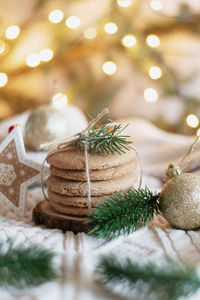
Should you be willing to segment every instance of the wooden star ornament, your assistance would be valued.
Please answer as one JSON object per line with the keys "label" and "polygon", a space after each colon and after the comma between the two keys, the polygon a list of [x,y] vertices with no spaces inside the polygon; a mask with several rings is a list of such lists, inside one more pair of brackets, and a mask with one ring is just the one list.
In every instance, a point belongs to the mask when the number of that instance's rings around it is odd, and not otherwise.
{"label": "wooden star ornament", "polygon": [[26,158],[25,154],[25,150],[24,143],[21,130],[19,126],[16,126],[0,145],[0,198],[16,211],[19,215],[24,216],[26,207],[27,195],[27,189],[29,185],[40,179],[41,168],[40,164],[30,160]]}

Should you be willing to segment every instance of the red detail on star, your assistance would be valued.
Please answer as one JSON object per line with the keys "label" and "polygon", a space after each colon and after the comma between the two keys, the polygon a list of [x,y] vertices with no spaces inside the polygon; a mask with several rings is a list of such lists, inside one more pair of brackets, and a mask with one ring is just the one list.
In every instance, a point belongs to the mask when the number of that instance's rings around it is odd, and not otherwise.
{"label": "red detail on star", "polygon": [[17,125],[11,125],[8,129],[8,133],[10,134],[15,127]]}

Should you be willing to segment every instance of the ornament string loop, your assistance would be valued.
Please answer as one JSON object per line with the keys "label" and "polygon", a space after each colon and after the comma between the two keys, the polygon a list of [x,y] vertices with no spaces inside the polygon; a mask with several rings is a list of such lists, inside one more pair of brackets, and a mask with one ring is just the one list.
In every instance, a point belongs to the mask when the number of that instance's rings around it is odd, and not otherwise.
{"label": "ornament string loop", "polygon": [[171,164],[168,165],[168,168],[166,172],[166,178],[164,178],[164,181],[166,181],[171,178],[175,176],[180,175],[184,169],[186,169],[190,161],[191,157],[192,154],[200,138],[200,135],[197,135],[194,141],[191,145],[189,149],[185,155],[179,162],[177,165]]}
{"label": "ornament string loop", "polygon": [[181,160],[178,165],[180,166],[183,171],[188,165],[190,161],[191,155],[193,152],[200,138],[200,135],[197,135],[194,141],[190,147],[187,153],[186,154]]}
{"label": "ornament string loop", "polygon": [[[57,149],[49,153],[43,162],[42,166],[41,175],[41,185],[43,194],[46,200],[48,200],[48,196],[45,191],[43,181],[44,183],[44,168],[46,160],[55,154],[66,151],[68,149],[73,146],[75,142],[83,136],[85,136],[84,143],[85,168],[88,190],[87,197],[88,195],[88,207],[89,211],[90,211],[92,207],[91,194],[91,186],[89,170],[89,160],[88,145],[88,141],[87,134],[88,136],[88,131],[93,128],[98,121],[105,115],[109,113],[109,109],[105,108],[102,112],[97,115],[97,117],[90,121],[86,129],[64,140],[56,140],[52,142],[46,143],[41,145],[40,148],[43,149],[53,144],[58,144]],[[141,188],[142,182],[143,173],[142,168],[142,161],[141,156],[138,150],[133,146],[130,147],[136,152],[138,160],[140,171],[139,188]],[[109,129],[118,123],[110,123],[105,127]]]}

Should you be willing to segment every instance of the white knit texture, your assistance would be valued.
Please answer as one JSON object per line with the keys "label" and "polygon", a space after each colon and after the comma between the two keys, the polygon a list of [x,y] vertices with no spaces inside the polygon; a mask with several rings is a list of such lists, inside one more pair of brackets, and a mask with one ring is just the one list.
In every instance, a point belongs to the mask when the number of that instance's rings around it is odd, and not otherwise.
{"label": "white knit texture", "polygon": [[[172,228],[161,216],[157,217],[149,226],[141,229],[127,237],[121,236],[111,241],[97,240],[83,233],[75,235],[71,232],[62,233],[60,230],[53,230],[42,227],[36,226],[31,219],[32,211],[37,203],[44,199],[40,188],[36,188],[28,191],[28,209],[24,218],[19,217],[4,203],[0,199],[0,239],[14,238],[16,244],[20,243],[27,244],[31,242],[53,250],[57,253],[56,263],[61,272],[61,278],[53,282],[49,282],[37,287],[28,289],[21,291],[6,291],[0,288],[0,300],[7,300],[17,299],[26,300],[109,300],[117,298],[99,286],[94,282],[95,276],[94,271],[99,255],[113,253],[120,255],[121,257],[128,256],[133,259],[142,262],[151,259],[158,262],[165,256],[173,258],[178,258],[189,263],[194,263],[198,266],[200,262],[200,231],[185,231]],[[135,144],[142,153],[144,160],[145,171],[144,182],[150,189],[160,189],[162,185],[160,178],[164,176],[165,165],[174,161],[174,156],[182,153],[172,151],[172,146],[185,150],[193,139],[184,137],[167,134],[158,130],[145,121],[136,120],[131,122],[130,129],[135,141]],[[200,299],[200,290],[189,299],[194,300]],[[200,160],[196,161],[193,158],[192,163],[195,168],[199,167]],[[39,160],[43,159],[38,154]],[[198,151],[194,154],[198,157]],[[133,295],[132,299],[138,299]]]}

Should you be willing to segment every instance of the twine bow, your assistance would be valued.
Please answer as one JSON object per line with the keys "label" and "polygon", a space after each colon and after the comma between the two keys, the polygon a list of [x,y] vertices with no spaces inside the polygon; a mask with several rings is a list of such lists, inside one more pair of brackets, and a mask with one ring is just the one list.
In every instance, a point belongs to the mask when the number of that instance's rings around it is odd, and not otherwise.
{"label": "twine bow", "polygon": [[[48,196],[46,194],[43,183],[44,181],[44,166],[47,159],[54,155],[54,154],[66,151],[68,149],[72,146],[73,146],[75,142],[79,140],[81,137],[86,136],[85,140],[84,141],[84,149],[85,163],[86,169],[85,169],[87,181],[88,189],[88,208],[90,212],[92,204],[91,197],[91,187],[89,171],[88,147],[88,142],[87,135],[89,130],[93,128],[98,121],[104,116],[109,113],[109,109],[105,108],[102,112],[97,115],[97,117],[90,121],[87,127],[82,131],[64,140],[65,141],[58,139],[51,142],[42,144],[40,147],[42,149],[46,148],[51,145],[56,144],[58,144],[57,149],[56,149],[49,153],[43,162],[42,166],[41,175],[41,183],[42,191],[46,200],[48,200]],[[139,188],[141,187],[142,183],[142,162],[141,157],[139,152],[135,147],[131,146],[136,153],[138,158],[140,169],[140,173]],[[107,125],[107,129],[117,124],[115,123],[111,123]]]}

